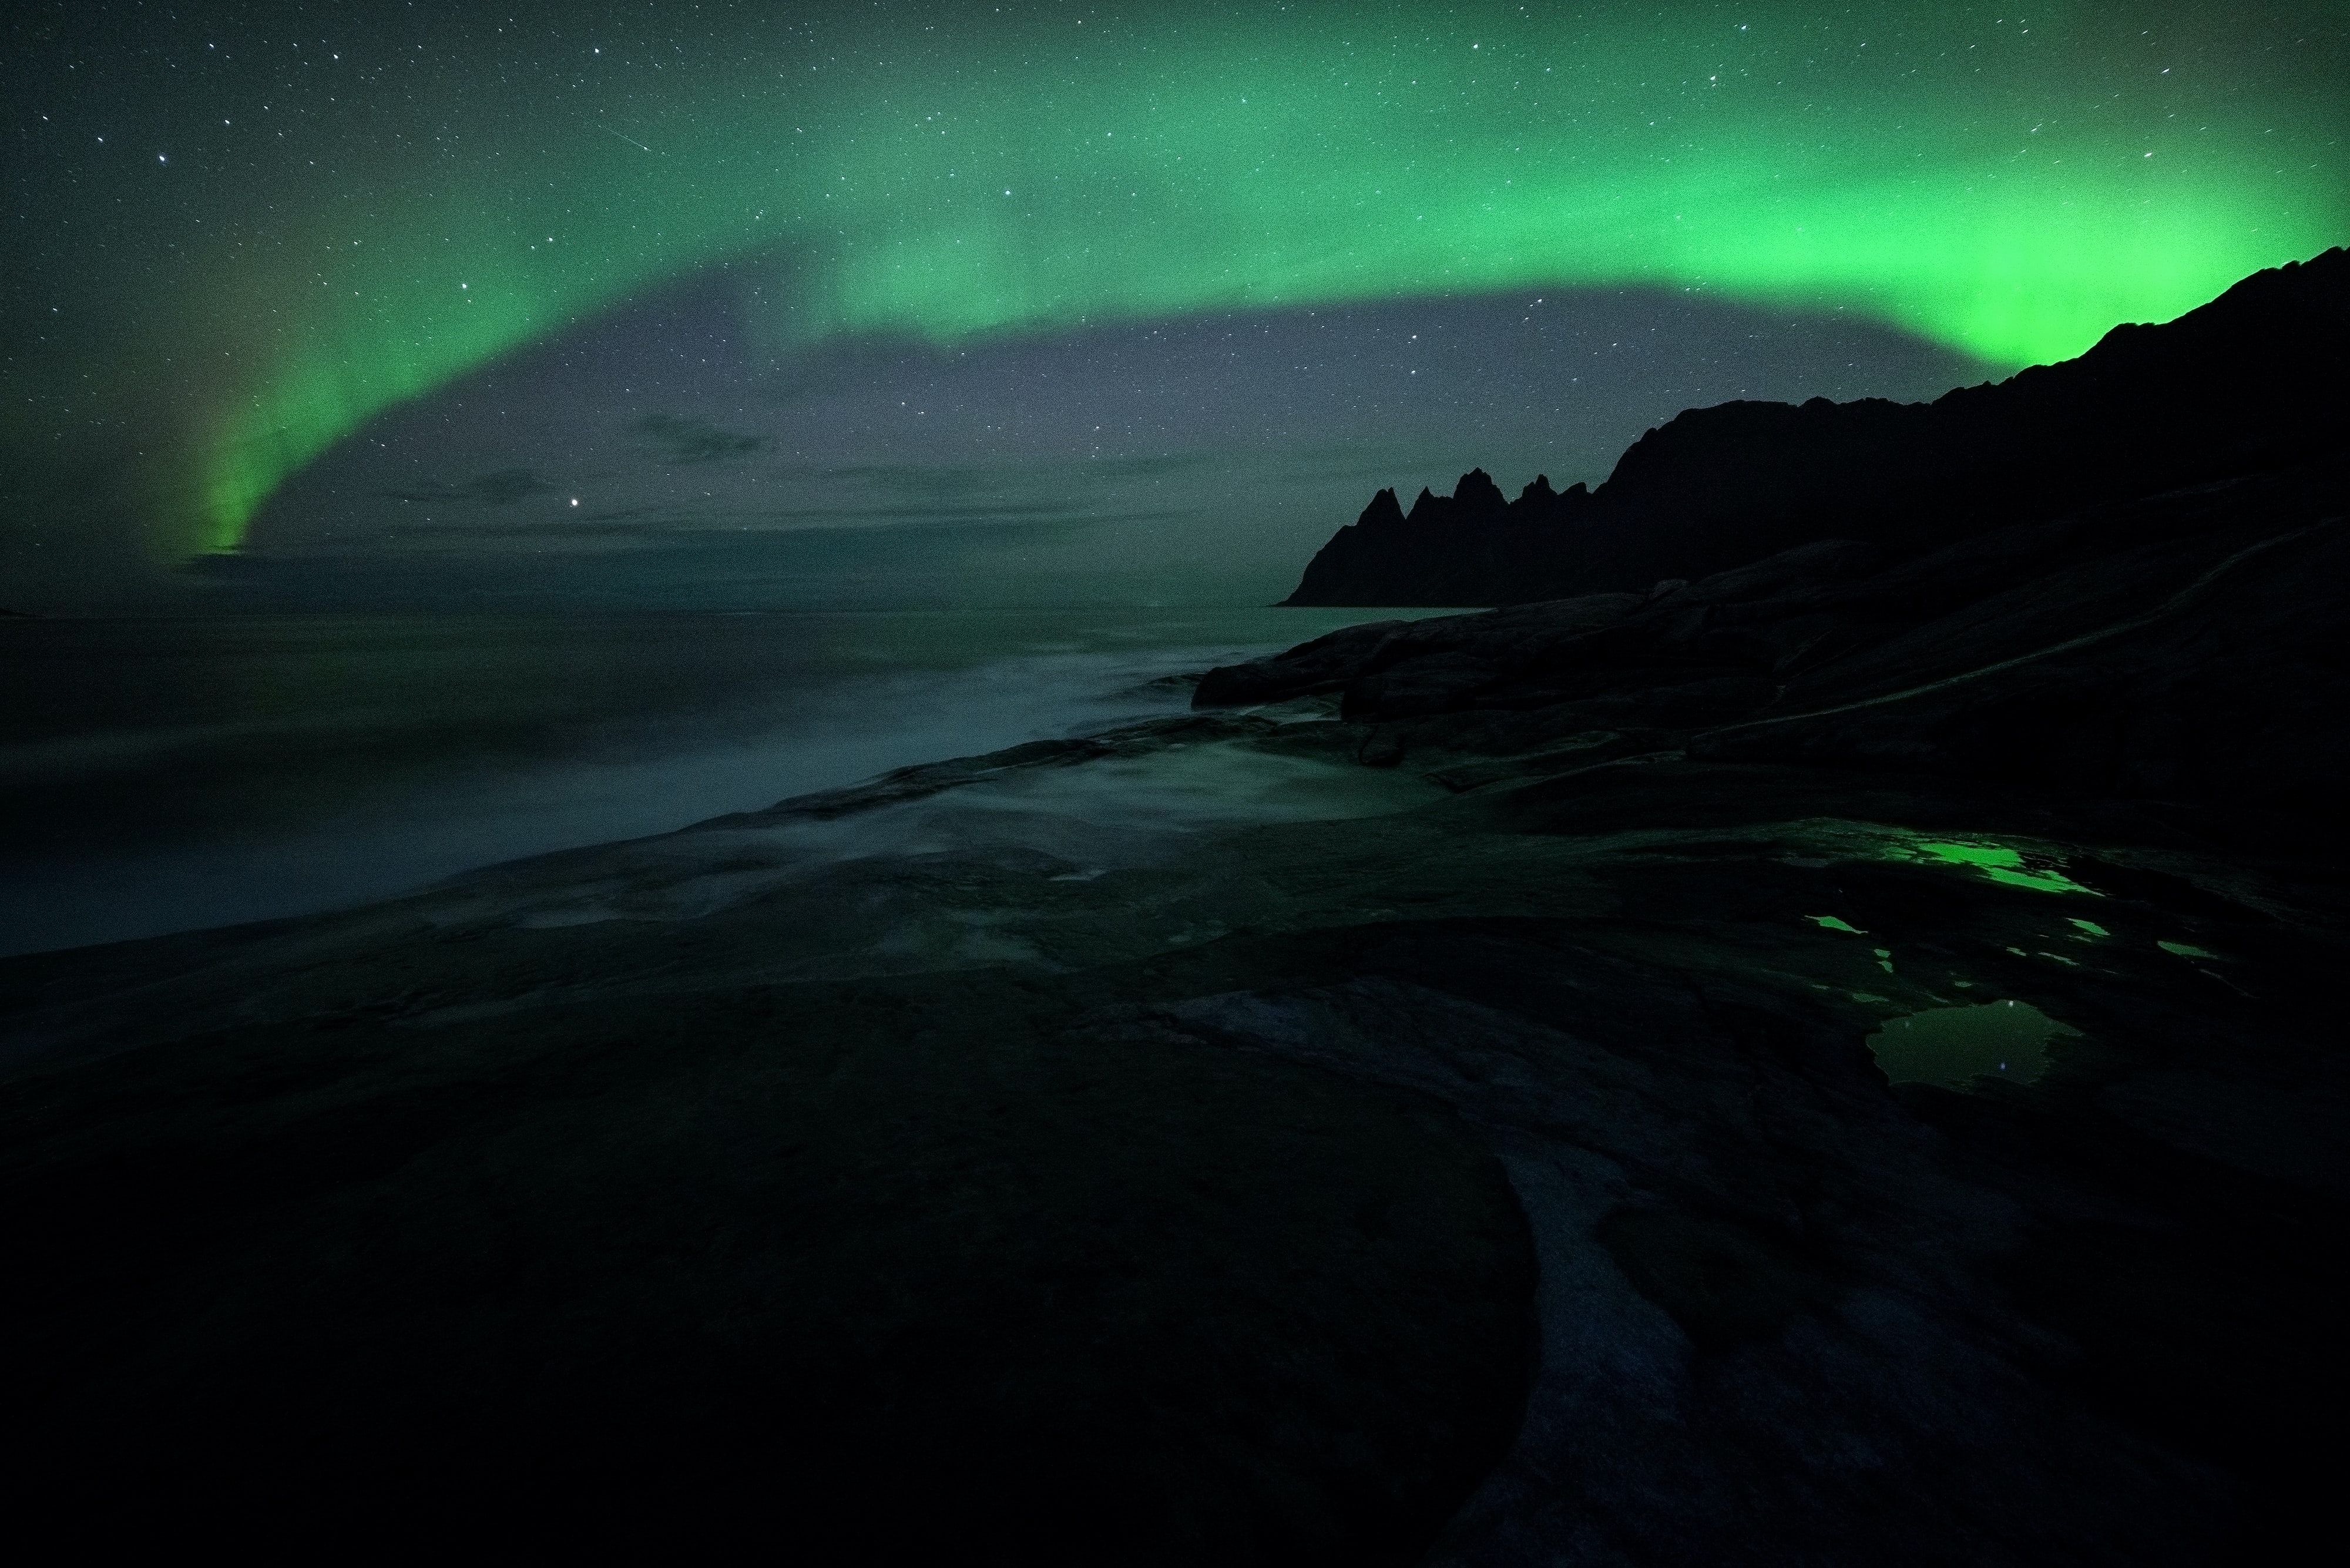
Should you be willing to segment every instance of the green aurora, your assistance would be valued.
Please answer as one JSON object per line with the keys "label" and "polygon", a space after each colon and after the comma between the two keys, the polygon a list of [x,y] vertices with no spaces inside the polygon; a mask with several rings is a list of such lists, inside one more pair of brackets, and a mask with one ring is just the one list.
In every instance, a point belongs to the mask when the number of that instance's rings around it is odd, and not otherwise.
{"label": "green aurora", "polygon": [[[1548,286],[1669,285],[1749,301],[1858,311],[2002,366],[2075,354],[2118,321],[2168,319],[2246,274],[2350,238],[2343,132],[2345,6],[2251,6],[2225,29],[2190,7],[2054,6],[2021,19],[1990,6],[1705,6],[1567,11],[1513,5],[1126,16],[1076,9],[967,17],[906,14],[876,24],[736,17],[683,38],[578,25],[455,57],[388,33],[305,46],[233,42],[218,132],[180,132],[182,151],[112,176],[147,199],[63,235],[16,272],[12,296],[46,287],[107,319],[105,351],[19,361],[57,380],[80,375],[80,403],[160,429],[137,481],[151,546],[166,556],[234,548],[282,480],[379,414],[663,284],[724,269],[759,339],[780,349],[845,334],[911,334],[935,342],[1118,319]],[[251,59],[307,47],[303,75],[265,81]],[[224,46],[182,29],[191,80]]]}

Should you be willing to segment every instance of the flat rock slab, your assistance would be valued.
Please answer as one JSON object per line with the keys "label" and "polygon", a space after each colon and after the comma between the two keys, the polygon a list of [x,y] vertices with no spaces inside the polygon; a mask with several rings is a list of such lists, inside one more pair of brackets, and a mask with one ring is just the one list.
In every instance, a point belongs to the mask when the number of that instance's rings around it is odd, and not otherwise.
{"label": "flat rock slab", "polygon": [[288,1542],[394,1510],[386,1530],[584,1546],[640,1532],[642,1545],[761,1546],[827,1561],[937,1560],[995,1540],[1050,1562],[1413,1562],[1513,1436],[1532,1364],[1534,1268],[1527,1228],[1499,1163],[1440,1101],[1211,1046],[1120,1044],[1075,1027],[1066,991],[993,973],[565,1007],[424,1030],[376,1023],[281,1025],[148,1049],[18,1088],[8,1102],[9,1405],[38,1446],[16,1459],[10,1483],[114,1525],[265,1527]]}

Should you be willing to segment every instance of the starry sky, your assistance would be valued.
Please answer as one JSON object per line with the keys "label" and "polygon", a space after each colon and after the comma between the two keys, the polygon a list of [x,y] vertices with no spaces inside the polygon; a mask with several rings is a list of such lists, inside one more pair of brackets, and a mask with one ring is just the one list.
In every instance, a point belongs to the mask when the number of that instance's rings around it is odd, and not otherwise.
{"label": "starry sky", "polygon": [[14,5],[5,26],[0,566],[57,597],[157,577],[243,582],[274,561],[348,587],[404,570],[603,572],[840,582],[875,572],[874,539],[937,564],[941,539],[1014,576],[1040,556],[1115,571],[1292,556],[1352,514],[1366,478],[1415,486],[1482,462],[1507,483],[1600,477],[1617,447],[1681,407],[1736,396],[1917,396],[2083,349],[2117,321],[2168,319],[2250,272],[2350,239],[2350,5],[2329,3],[1677,5]]}

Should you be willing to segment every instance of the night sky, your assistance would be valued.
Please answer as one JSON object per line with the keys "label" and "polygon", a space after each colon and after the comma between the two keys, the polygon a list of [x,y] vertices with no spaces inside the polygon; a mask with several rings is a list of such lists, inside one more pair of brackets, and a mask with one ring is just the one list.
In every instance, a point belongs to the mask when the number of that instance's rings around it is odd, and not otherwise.
{"label": "night sky", "polygon": [[1417,485],[1482,462],[1503,481],[1597,479],[1621,442],[1682,407],[1737,396],[1917,396],[2084,348],[2117,321],[2168,319],[2253,270],[2350,240],[2350,5],[2333,4],[1587,5],[12,5],[0,78],[7,119],[0,563],[34,599],[101,599],[151,582],[250,583],[282,566],[328,597],[427,563],[443,579],[535,571],[844,583],[891,568],[839,540],[988,540],[993,568],[1288,571],[1379,482]]}

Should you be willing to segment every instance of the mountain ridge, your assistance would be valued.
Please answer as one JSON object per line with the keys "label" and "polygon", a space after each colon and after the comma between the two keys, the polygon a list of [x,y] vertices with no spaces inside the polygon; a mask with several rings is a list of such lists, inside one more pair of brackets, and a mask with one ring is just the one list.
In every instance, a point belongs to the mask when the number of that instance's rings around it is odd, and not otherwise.
{"label": "mountain ridge", "polygon": [[1512,503],[1482,468],[1464,473],[1451,498],[1423,489],[1408,514],[1388,488],[1313,557],[1286,606],[1504,605],[1601,591],[1642,591],[1659,580],[1702,577],[1823,537],[1854,538],[1908,555],[1981,532],[2319,457],[2350,441],[2350,388],[2336,369],[2350,355],[2350,250],[2341,247],[2252,275],[2167,325],[2118,325],[2079,358],[1950,392],[1929,403],[1738,400],[1685,411],[1631,443],[1601,485],[1556,491],[1540,475]]}

